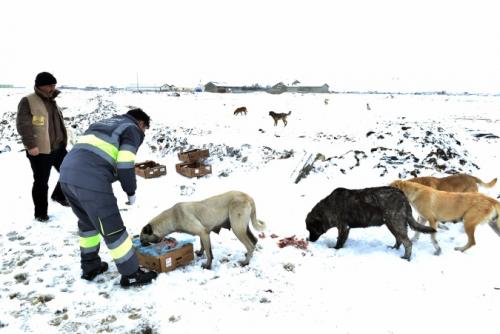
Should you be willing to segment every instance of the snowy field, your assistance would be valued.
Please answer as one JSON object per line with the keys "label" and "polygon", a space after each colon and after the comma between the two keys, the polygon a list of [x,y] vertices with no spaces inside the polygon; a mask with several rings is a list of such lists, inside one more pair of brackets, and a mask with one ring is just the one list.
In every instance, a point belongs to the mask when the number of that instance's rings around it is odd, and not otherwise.
{"label": "snowy field", "polygon": [[[154,160],[167,166],[167,176],[155,179],[138,179],[137,203],[132,207],[125,206],[126,196],[115,183],[115,193],[123,208],[122,215],[130,234],[137,235],[148,220],[177,202],[198,200],[230,190],[244,191],[255,199],[258,217],[269,226],[248,267],[239,267],[238,261],[244,258],[244,248],[231,231],[211,234],[214,259],[212,271],[201,269],[204,258],[197,258],[187,266],[160,275],[152,285],[124,290],[119,285],[119,276],[104,243],[101,247],[101,257],[110,263],[110,270],[92,282],[81,280],[76,219],[70,209],[49,202],[49,223],[34,221],[31,197],[31,170],[15,129],[15,114],[19,100],[31,90],[4,90],[0,91],[0,146],[1,202],[0,333],[261,333],[275,331],[281,333],[497,333],[500,298],[500,239],[486,224],[476,229],[477,245],[463,254],[453,249],[467,242],[461,223],[447,225],[436,235],[444,252],[436,257],[428,235],[414,243],[411,261],[402,260],[403,250],[389,249],[395,239],[385,226],[352,230],[343,249],[335,250],[337,231],[333,228],[304,250],[291,246],[280,248],[277,240],[295,235],[299,239],[306,238],[305,217],[314,205],[338,187],[359,188],[387,185],[395,179],[429,175],[442,176],[456,172],[470,173],[487,182],[500,175],[500,96],[318,94],[183,94],[179,97],[153,93],[63,91],[58,99],[67,123],[78,135],[94,120],[125,112],[132,106],[143,108],[152,118],[152,125],[138,154],[137,161]],[[177,153],[192,148],[210,149],[213,174],[197,179],[189,179],[176,173]],[[272,111],[291,113],[286,127],[280,122],[276,128],[267,112]],[[495,198],[500,196],[499,184],[492,188],[479,190]],[[246,105],[249,114],[234,116],[233,110]],[[51,190],[59,175],[53,170],[50,181]],[[313,164],[310,173],[300,173],[306,164]],[[176,233],[176,239],[191,237]]]}

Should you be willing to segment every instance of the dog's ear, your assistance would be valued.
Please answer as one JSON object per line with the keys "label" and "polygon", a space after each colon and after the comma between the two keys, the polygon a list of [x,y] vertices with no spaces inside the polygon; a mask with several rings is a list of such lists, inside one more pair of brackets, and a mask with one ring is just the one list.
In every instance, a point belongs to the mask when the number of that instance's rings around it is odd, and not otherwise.
{"label": "dog's ear", "polygon": [[153,234],[153,230],[151,225],[149,224],[148,224],[144,226],[141,232],[143,234],[147,235],[151,235]]}

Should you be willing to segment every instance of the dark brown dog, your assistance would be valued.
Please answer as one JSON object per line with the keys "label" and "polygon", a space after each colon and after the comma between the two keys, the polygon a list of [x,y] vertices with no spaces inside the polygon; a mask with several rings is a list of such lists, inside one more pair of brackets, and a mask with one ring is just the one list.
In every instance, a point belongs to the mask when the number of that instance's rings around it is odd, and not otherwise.
{"label": "dark brown dog", "polygon": [[452,192],[478,192],[478,184],[486,188],[491,188],[496,184],[497,180],[496,178],[488,183],[483,182],[482,180],[474,176],[460,173],[445,177],[441,178],[426,176],[428,177],[418,177],[411,179],[406,180],[408,181],[418,183],[438,190]]}
{"label": "dark brown dog", "polygon": [[287,124],[287,116],[291,115],[291,111],[288,112],[290,113],[275,113],[274,111],[270,111],[269,114],[272,117],[274,121],[274,126],[277,126],[279,119],[280,121],[281,119],[285,127]]}
{"label": "dark brown dog", "polygon": [[247,108],[243,106],[244,107],[240,107],[235,110],[233,114],[236,115],[241,114],[245,114],[246,116],[247,112]]}
{"label": "dark brown dog", "polygon": [[412,244],[407,234],[408,224],[412,229],[426,233],[434,233],[435,229],[417,223],[412,215],[412,209],[403,192],[391,187],[375,187],[365,189],[353,190],[342,188],[337,188],[328,196],[315,205],[306,218],[306,227],[310,234],[309,240],[314,242],[324,233],[331,228],[338,227],[338,236],[335,249],[342,248],[348,237],[350,228],[366,227],[386,225],[391,233],[396,237],[396,244],[392,247],[398,250],[402,242],[405,249],[403,259],[411,260]]}

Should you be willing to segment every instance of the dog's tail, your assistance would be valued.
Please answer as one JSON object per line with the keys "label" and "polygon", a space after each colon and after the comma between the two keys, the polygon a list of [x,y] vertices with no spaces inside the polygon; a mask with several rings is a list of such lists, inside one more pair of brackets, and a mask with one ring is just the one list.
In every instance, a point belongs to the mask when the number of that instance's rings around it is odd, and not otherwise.
{"label": "dog's tail", "polygon": [[486,188],[490,188],[494,186],[495,186],[496,182],[497,182],[497,178],[496,178],[491,181],[487,183],[484,182],[480,179],[478,177],[472,176],[476,182],[478,184]]}
{"label": "dog's tail", "polygon": [[291,115],[292,111],[289,111],[289,113],[287,113],[287,116]]}
{"label": "dog's tail", "polygon": [[251,214],[250,216],[253,227],[258,231],[262,231],[266,229],[266,224],[262,221],[257,219],[256,214],[256,208],[255,203],[252,199],[251,204]]}
{"label": "dog's tail", "polygon": [[412,217],[414,216],[409,216],[408,221],[409,225],[413,230],[424,233],[435,233],[436,231],[435,229],[429,226],[426,226],[419,223]]}

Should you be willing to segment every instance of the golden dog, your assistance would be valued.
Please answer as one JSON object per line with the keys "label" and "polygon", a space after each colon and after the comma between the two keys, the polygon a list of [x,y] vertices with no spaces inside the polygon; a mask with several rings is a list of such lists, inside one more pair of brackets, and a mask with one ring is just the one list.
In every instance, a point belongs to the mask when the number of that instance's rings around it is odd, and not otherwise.
{"label": "golden dog", "polygon": [[285,127],[287,124],[287,116],[291,115],[291,111],[288,112],[290,113],[275,113],[274,111],[270,111],[269,114],[272,117],[274,121],[274,126],[277,126],[279,119],[280,121],[281,119]]}
{"label": "golden dog", "polygon": [[245,114],[246,116],[247,112],[247,108],[243,106],[244,107],[240,107],[236,109],[235,110],[233,114],[236,115],[241,114]]}
{"label": "golden dog", "polygon": [[[456,250],[464,251],[475,245],[475,241],[474,232],[477,225],[484,222],[489,222],[491,227],[500,235],[500,223],[498,220],[500,213],[500,203],[494,199],[479,193],[465,193],[440,191],[417,183],[400,180],[396,180],[390,185],[403,191],[411,205],[415,208],[420,216],[429,221],[431,227],[436,229],[437,225],[437,221],[454,221],[463,220],[464,228],[468,238],[467,244],[462,247],[455,247]],[[433,232],[432,239],[436,255],[440,254],[441,250]]]}
{"label": "golden dog", "polygon": [[486,188],[491,188],[496,184],[497,180],[496,178],[488,183],[483,182],[482,180],[474,176],[461,173],[441,178],[433,177],[429,176],[423,177],[417,177],[412,179],[408,179],[407,181],[414,182],[439,190],[443,191],[454,192],[478,192],[478,184]]}
{"label": "golden dog", "polygon": [[210,270],[213,257],[209,235],[212,230],[218,234],[221,228],[233,229],[234,233],[247,249],[246,259],[239,263],[243,266],[248,265],[254,251],[257,239],[250,230],[248,224],[250,219],[255,230],[261,231],[265,229],[265,223],[256,219],[256,209],[254,200],[248,195],[242,192],[230,191],[201,201],[193,202],[181,202],[162,212],[143,227],[140,236],[141,243],[145,245],[159,242],[167,235],[173,232],[183,232],[200,237],[201,249],[195,253],[200,256],[205,252],[208,261],[201,266]]}

